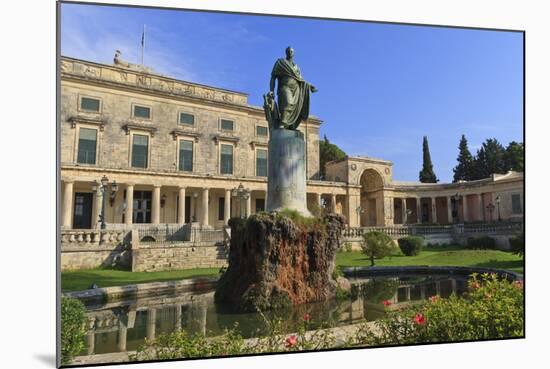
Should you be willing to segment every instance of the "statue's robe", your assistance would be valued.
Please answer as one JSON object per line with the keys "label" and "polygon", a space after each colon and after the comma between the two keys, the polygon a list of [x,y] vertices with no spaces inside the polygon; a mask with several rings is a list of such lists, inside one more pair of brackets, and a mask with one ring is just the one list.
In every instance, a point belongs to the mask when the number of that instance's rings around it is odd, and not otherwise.
{"label": "statue's robe", "polygon": [[292,65],[286,58],[281,58],[276,61],[272,71],[272,78],[277,78],[278,82],[277,95],[278,93],[278,104],[280,121],[284,127],[291,129],[296,129],[300,123],[308,118],[309,114],[309,107],[310,91],[311,85],[302,78],[300,71],[297,65]]}

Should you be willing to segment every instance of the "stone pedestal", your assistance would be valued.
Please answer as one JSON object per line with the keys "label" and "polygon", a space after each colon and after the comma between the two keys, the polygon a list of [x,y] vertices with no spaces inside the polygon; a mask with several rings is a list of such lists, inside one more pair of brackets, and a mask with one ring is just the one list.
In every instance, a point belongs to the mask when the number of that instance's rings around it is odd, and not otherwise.
{"label": "stone pedestal", "polygon": [[295,130],[279,129],[272,129],[268,147],[268,189],[266,211],[279,211],[285,209],[289,209],[296,210],[305,216],[311,216],[307,208],[306,183],[306,164],[305,159],[306,151],[306,147],[303,133]]}

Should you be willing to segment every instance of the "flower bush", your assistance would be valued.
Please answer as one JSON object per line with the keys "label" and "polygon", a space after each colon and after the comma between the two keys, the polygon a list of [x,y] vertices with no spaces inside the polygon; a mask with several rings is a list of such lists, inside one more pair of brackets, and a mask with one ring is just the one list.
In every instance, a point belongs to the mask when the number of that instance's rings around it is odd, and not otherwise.
{"label": "flower bush", "polygon": [[441,342],[492,339],[515,337],[522,337],[524,333],[523,283],[519,281],[511,282],[504,279],[499,279],[496,274],[485,274],[481,276],[474,275],[468,284],[469,288],[467,293],[461,298],[455,295],[445,299],[433,297],[426,302],[408,307],[402,310],[388,312],[387,317],[376,322],[377,334],[371,333],[364,343],[371,345],[398,345],[431,342]]}
{"label": "flower bush", "polygon": [[62,297],[61,302],[61,363],[64,365],[69,364],[74,357],[85,348],[84,338],[86,333],[86,329],[85,325],[87,320],[85,312],[85,308],[81,301],[73,298]]}

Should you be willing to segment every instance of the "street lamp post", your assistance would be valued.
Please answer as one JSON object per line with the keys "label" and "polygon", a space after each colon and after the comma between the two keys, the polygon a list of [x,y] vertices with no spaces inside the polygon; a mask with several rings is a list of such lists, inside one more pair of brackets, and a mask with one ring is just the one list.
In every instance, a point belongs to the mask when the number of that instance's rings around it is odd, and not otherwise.
{"label": "street lamp post", "polygon": [[365,212],[365,210],[361,207],[363,206],[358,206],[356,209],[358,220],[359,226],[361,226],[361,214]]}
{"label": "street lamp post", "polygon": [[408,224],[409,220],[409,216],[412,214],[412,210],[410,209],[406,209],[405,214],[405,219],[404,224]]}
{"label": "street lamp post", "polygon": [[199,196],[198,192],[194,192],[192,196],[193,196],[194,202],[193,211],[192,222],[196,222],[197,218],[197,204],[198,196]]}
{"label": "street lamp post", "polygon": [[[95,179],[92,188],[94,192],[99,189],[102,195],[102,200],[101,211],[99,217],[100,227],[102,230],[106,229],[105,217],[106,195],[108,191],[109,181],[105,174],[101,179],[99,184]],[[111,185],[111,190],[109,195],[110,199],[110,205],[113,206],[116,193],[118,190],[118,185],[115,180]]]}
{"label": "street lamp post", "polygon": [[454,200],[454,204],[453,217],[453,224],[455,221],[455,219],[458,219],[458,201],[460,200],[460,196],[457,192],[456,194],[452,196],[453,200]]}
{"label": "street lamp post", "polygon": [[490,214],[490,220],[493,221],[493,212],[495,208],[495,206],[491,203],[489,203],[486,207],[488,210]]}
{"label": "street lamp post", "polygon": [[[231,192],[232,196],[238,198],[239,208],[239,217],[243,218],[242,211],[242,201],[244,200],[248,200],[250,197],[250,189],[245,189],[241,182],[238,187],[232,189]],[[249,214],[245,214],[245,218],[250,215]]]}
{"label": "street lamp post", "polygon": [[500,206],[500,202],[501,200],[499,195],[497,195],[497,198],[496,196],[495,201],[497,205],[498,221],[501,222],[502,218],[501,220]]}

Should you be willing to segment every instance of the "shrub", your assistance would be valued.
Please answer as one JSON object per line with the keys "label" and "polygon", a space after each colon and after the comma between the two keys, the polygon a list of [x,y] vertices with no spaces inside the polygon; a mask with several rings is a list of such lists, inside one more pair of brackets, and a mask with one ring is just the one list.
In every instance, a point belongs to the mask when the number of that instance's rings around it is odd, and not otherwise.
{"label": "shrub", "polygon": [[510,248],[513,253],[518,255],[522,258],[524,258],[525,246],[525,236],[524,232],[522,232],[517,235],[509,239]]}
{"label": "shrub", "polygon": [[375,266],[374,259],[380,259],[390,254],[395,247],[392,239],[386,234],[382,232],[378,231],[371,231],[364,234],[361,246],[364,253],[370,256],[371,266]]}
{"label": "shrub", "polygon": [[84,306],[80,300],[66,297],[62,297],[61,302],[61,363],[64,365],[69,364],[72,360],[84,347],[84,337],[86,333],[86,328],[85,324],[87,320]]}
{"label": "shrub", "polygon": [[468,238],[466,246],[466,248],[471,249],[496,249],[496,241],[494,238],[487,236],[479,236],[481,237],[476,237]]}
{"label": "shrub", "polygon": [[344,242],[343,247],[343,251],[346,252],[352,252],[352,244],[349,242]]}
{"label": "shrub", "polygon": [[424,243],[424,238],[417,236],[408,236],[398,240],[399,247],[404,255],[409,256],[413,256],[418,255],[423,247]]}
{"label": "shrub", "polygon": [[363,342],[372,345],[398,345],[431,342],[441,342],[519,337],[524,335],[523,283],[519,281],[511,282],[505,279],[499,279],[496,274],[484,274],[481,279],[474,275],[468,284],[469,289],[466,295],[462,298],[452,295],[449,299],[433,298],[426,302],[400,310],[388,312],[387,317],[376,322],[377,334],[371,334],[368,342]]}

